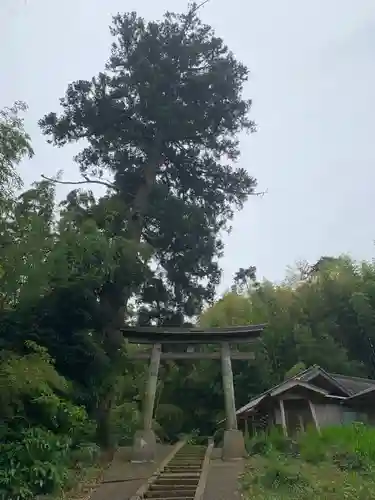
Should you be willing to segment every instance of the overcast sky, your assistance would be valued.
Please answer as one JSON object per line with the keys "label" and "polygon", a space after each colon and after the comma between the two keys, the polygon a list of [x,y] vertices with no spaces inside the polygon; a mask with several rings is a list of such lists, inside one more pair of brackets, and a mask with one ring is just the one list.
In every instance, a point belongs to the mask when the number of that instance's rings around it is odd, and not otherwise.
{"label": "overcast sky", "polygon": [[[352,254],[357,260],[375,256],[373,245],[375,238],[375,149],[371,144],[374,137],[375,101],[375,0],[230,0],[211,0],[201,12],[203,20],[211,24],[234,52],[251,70],[251,78],[245,94],[253,99],[252,119],[258,123],[258,133],[242,139],[240,164],[259,180],[259,189],[268,191],[264,198],[252,198],[235,218],[233,230],[226,240],[223,287],[229,286],[234,272],[240,267],[255,265],[259,275],[274,280],[282,280],[287,266],[302,258],[314,262],[322,255]],[[77,168],[73,162],[74,147],[56,149],[46,143],[37,126],[37,120],[47,112],[58,110],[58,102],[70,81],[90,78],[102,69],[109,52],[110,37],[108,27],[114,13],[134,10],[147,19],[160,18],[165,10],[185,10],[186,2],[182,0],[0,0],[0,107],[12,104],[15,99],[28,102],[27,129],[32,136],[36,157],[21,167],[26,184],[37,180],[41,173],[52,175],[63,168],[66,178],[78,178]]]}

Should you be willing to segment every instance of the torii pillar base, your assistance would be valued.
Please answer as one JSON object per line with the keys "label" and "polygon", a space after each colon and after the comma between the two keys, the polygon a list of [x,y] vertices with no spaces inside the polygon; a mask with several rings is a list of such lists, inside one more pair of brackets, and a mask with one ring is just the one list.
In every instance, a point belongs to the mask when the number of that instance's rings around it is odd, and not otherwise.
{"label": "torii pillar base", "polygon": [[231,430],[225,430],[224,434],[222,454],[222,459],[225,461],[235,460],[239,460],[247,456],[243,433],[239,430],[233,429]]}
{"label": "torii pillar base", "polygon": [[154,462],[156,457],[156,438],[155,434],[153,430],[140,430],[135,433],[133,446],[132,453],[132,457],[131,461],[135,463],[141,463]]}

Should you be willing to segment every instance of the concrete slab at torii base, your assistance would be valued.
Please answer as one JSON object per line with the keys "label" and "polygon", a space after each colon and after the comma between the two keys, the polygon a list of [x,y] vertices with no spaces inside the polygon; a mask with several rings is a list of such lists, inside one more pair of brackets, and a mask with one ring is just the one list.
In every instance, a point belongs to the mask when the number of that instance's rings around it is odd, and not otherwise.
{"label": "concrete slab at torii base", "polygon": [[132,453],[132,457],[131,461],[136,463],[153,462],[156,456],[156,438],[155,434],[153,430],[140,430],[135,433],[134,438]]}
{"label": "concrete slab at torii base", "polygon": [[242,431],[232,429],[234,430],[226,430],[224,433],[222,456],[222,460],[238,460],[246,457],[246,450],[245,446],[244,437]]}

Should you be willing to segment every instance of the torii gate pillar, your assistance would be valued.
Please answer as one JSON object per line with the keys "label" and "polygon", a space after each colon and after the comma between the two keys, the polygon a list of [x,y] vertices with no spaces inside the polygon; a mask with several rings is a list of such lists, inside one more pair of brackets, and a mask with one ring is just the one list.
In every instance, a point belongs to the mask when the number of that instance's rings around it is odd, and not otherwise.
{"label": "torii gate pillar", "polygon": [[222,455],[223,460],[230,460],[242,458],[246,456],[246,451],[243,433],[238,429],[236,412],[235,399],[233,376],[231,361],[230,347],[228,342],[223,342],[221,345],[221,352],[222,374],[226,419],[226,429],[224,433],[224,437]]}
{"label": "torii gate pillar", "polygon": [[156,452],[156,438],[155,433],[152,427],[154,409],[161,353],[161,344],[154,344],[152,350],[149,368],[149,377],[148,377],[143,410],[143,429],[139,430],[135,433],[133,447],[133,453],[132,462],[151,462],[155,460]]}

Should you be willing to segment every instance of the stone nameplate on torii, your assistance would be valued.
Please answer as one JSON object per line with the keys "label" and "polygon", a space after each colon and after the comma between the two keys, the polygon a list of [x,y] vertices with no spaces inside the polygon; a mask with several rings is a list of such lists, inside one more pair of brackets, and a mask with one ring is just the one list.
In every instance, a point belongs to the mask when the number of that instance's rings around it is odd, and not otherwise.
{"label": "stone nameplate on torii", "polygon": [[[240,458],[245,455],[245,448],[243,434],[237,429],[237,421],[231,360],[254,360],[254,352],[231,351],[230,344],[248,344],[258,339],[263,330],[265,325],[247,325],[249,326],[204,329],[190,328],[127,327],[122,329],[122,333],[129,343],[141,345],[152,345],[152,349],[129,354],[129,358],[135,360],[150,360],[149,371],[143,413],[143,428],[137,432],[134,439],[133,454],[133,461],[140,462],[153,461],[155,457],[156,439],[152,426],[155,399],[159,368],[161,360],[188,360],[221,359],[223,387],[226,415],[226,430],[224,434],[223,453],[223,459],[233,459]],[[220,351],[197,351],[195,346],[215,344],[220,346]],[[186,350],[176,352],[164,351],[162,347],[169,345],[186,345]]]}

